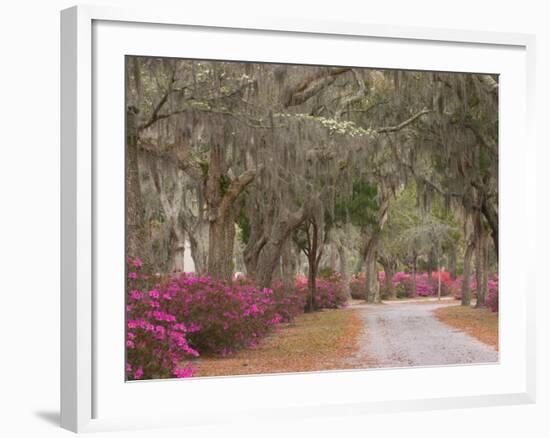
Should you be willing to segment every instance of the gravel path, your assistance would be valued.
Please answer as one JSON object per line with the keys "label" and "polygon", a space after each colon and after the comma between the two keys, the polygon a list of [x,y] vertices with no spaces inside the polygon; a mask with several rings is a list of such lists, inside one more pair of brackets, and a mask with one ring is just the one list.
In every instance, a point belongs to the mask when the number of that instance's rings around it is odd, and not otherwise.
{"label": "gravel path", "polygon": [[415,302],[393,302],[380,305],[357,305],[349,307],[358,309],[366,327],[359,341],[359,348],[348,364],[355,367],[397,367],[497,362],[499,354],[496,350],[472,337],[439,321],[433,313],[434,309],[450,305],[449,303]]}

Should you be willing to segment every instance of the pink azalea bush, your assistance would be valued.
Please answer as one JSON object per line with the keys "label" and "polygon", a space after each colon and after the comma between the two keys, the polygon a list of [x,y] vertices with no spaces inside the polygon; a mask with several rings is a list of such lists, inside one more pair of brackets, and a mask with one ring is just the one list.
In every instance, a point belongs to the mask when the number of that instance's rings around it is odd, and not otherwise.
{"label": "pink azalea bush", "polygon": [[365,299],[365,272],[360,272],[352,276],[350,280],[349,286],[351,295],[353,299]]}
{"label": "pink azalea bush", "polygon": [[[415,277],[416,287],[414,291],[414,283],[412,274],[401,272],[396,273],[393,279],[395,287],[409,297],[419,296],[420,297],[437,296],[438,292],[439,275],[441,279],[441,295],[444,296],[451,295],[453,291],[452,282],[449,271],[441,271],[440,273],[436,272],[428,273],[427,272],[417,273]],[[430,274],[432,281],[430,286],[429,278]]]}
{"label": "pink azalea bush", "polygon": [[[413,297],[418,297],[437,296],[438,290],[438,272],[432,272],[432,284],[430,287],[429,276],[430,274],[426,272],[417,273],[415,277],[416,283],[416,288],[414,287],[415,283],[412,274],[401,271],[393,275],[392,280],[395,291],[398,298]],[[364,299],[365,295],[365,273],[359,273],[352,277],[350,284],[350,290],[353,299]],[[452,295],[455,291],[455,285],[450,276],[450,273],[446,271],[441,271],[441,295],[444,296]],[[378,279],[382,298],[389,298],[384,270],[378,273]]]}
{"label": "pink azalea bush", "polygon": [[189,335],[189,342],[194,348],[202,353],[215,353],[225,355],[244,347],[253,346],[275,326],[283,320],[282,316],[277,311],[273,289],[259,288],[245,282],[236,282],[229,284],[207,277],[196,277],[191,274],[183,274],[173,280],[166,286],[165,293],[170,295],[172,312],[198,329]]}
{"label": "pink azalea bush", "polygon": [[489,279],[488,284],[488,292],[486,298],[486,304],[489,309],[493,312],[497,312],[499,308],[499,284],[498,277],[496,275]]}
{"label": "pink azalea bush", "polygon": [[272,287],[276,313],[282,317],[281,322],[290,322],[298,315],[304,313],[307,297],[303,290],[298,289],[297,287],[293,287],[291,290],[287,290],[284,286],[282,281],[277,280],[273,282]]}
{"label": "pink azalea bush", "polygon": [[316,294],[314,298],[315,306],[318,309],[334,309],[344,307],[347,305],[348,297],[343,287],[339,273],[333,273],[330,277],[322,279],[317,279],[316,284]]}
{"label": "pink azalea bush", "polygon": [[128,277],[127,288],[128,292],[126,308],[126,377],[130,380],[175,377],[191,377],[195,371],[190,361],[200,354],[188,344],[188,336],[195,331],[196,327],[186,325],[170,311],[170,298],[155,288],[151,289],[146,287],[149,279],[140,272],[143,263],[138,259],[128,259]]}
{"label": "pink azalea bush", "polygon": [[[329,278],[316,278],[316,290],[313,299],[313,310],[328,309],[334,309],[342,307],[346,305],[347,299],[340,277],[336,274],[332,274]],[[309,296],[308,283],[308,278],[300,276],[296,278],[296,284],[295,288],[299,295],[307,298]]]}

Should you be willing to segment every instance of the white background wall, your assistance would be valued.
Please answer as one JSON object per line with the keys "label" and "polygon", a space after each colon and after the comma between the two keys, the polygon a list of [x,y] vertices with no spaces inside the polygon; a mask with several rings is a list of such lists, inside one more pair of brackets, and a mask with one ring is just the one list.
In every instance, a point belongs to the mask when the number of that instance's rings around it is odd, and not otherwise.
{"label": "white background wall", "polygon": [[[0,206],[0,434],[6,437],[65,436],[70,434],[57,428],[59,393],[59,120],[59,9],[74,5],[71,0],[28,1],[4,2],[0,14],[0,109],[1,115]],[[539,274],[538,283],[538,401],[537,405],[382,415],[276,423],[258,430],[257,425],[240,425],[194,429],[113,433],[106,436],[168,436],[219,437],[368,436],[475,437],[550,436],[549,325],[547,314],[550,309],[547,281],[549,240],[546,228],[550,222],[548,212],[549,164],[548,111],[550,64],[550,15],[544,9],[545,2],[533,0],[518,2],[467,0],[313,1],[281,0],[265,2],[243,0],[194,2],[159,0],[152,1],[98,1],[94,3],[188,8],[196,3],[204,11],[216,10],[232,17],[245,10],[260,15],[292,16],[320,19],[518,32],[537,33],[537,57],[538,196],[538,254],[525,254],[536,262]]]}

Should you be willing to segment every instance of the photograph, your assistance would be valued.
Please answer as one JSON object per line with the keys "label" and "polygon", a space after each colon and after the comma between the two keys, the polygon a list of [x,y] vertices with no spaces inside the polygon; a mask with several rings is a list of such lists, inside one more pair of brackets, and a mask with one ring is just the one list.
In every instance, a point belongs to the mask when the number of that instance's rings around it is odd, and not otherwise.
{"label": "photograph", "polygon": [[119,262],[125,267],[125,381],[396,368],[494,364],[499,362],[499,75],[492,73],[387,69],[374,66],[309,65],[125,55],[125,63],[125,129],[125,258]]}
{"label": "photograph", "polygon": [[102,0],[81,4],[65,0],[5,2],[1,29],[5,67],[1,69],[3,123],[1,260],[4,300],[1,371],[4,408],[0,435],[9,438],[62,438],[74,434],[111,438],[186,438],[335,438],[360,435],[407,438],[550,438],[550,341],[548,268],[550,241],[550,128],[546,101],[550,93],[550,26],[543,2],[532,0],[520,3],[471,0],[445,5],[435,0],[376,2],[345,0],[339,2],[259,1]]}

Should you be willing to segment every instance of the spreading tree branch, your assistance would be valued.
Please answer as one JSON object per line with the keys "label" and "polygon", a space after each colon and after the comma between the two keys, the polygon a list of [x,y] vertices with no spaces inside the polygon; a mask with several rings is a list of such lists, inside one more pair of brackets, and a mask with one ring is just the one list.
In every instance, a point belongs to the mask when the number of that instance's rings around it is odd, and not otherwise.
{"label": "spreading tree branch", "polygon": [[346,73],[352,70],[351,68],[333,68],[310,76],[291,89],[287,90],[283,100],[283,104],[285,107],[296,106],[304,103],[319,92],[333,83],[339,75]]}
{"label": "spreading tree branch", "polygon": [[341,118],[342,114],[346,112],[352,104],[363,99],[366,95],[367,90],[365,84],[363,80],[357,71],[357,70],[353,69],[352,71],[355,77],[356,81],[358,85],[358,91],[354,94],[344,99],[340,106],[340,108],[336,111],[335,118]]}
{"label": "spreading tree branch", "polygon": [[261,169],[261,166],[256,169],[250,169],[244,172],[231,182],[221,201],[218,212],[219,216],[223,217],[228,210],[233,204],[237,198],[242,192],[255,178]]}
{"label": "spreading tree branch", "polygon": [[411,124],[415,121],[422,116],[432,112],[433,111],[428,109],[424,109],[417,113],[408,119],[397,125],[378,128],[375,130],[378,134],[396,132],[401,130]]}

